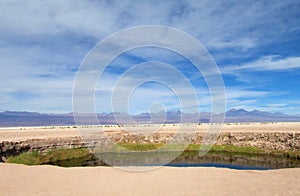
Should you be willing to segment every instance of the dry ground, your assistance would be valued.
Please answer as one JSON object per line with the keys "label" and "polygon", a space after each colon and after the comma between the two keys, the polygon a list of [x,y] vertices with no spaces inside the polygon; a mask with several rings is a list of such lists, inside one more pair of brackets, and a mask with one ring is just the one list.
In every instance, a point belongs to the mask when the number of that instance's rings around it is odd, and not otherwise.
{"label": "dry ground", "polygon": [[[80,136],[79,130],[85,129],[89,131],[93,129],[99,131],[99,126],[81,127],[75,128],[71,127],[18,127],[4,128],[0,128],[0,141],[4,141],[21,140],[39,138],[49,138]],[[300,122],[276,122],[274,123],[236,123],[224,124],[220,127],[222,132],[300,132]],[[152,125],[148,128],[147,125],[141,125],[138,127],[125,127],[121,128],[117,126],[101,127],[102,130],[109,132],[116,131],[116,132],[120,131],[124,129],[130,132],[136,133],[137,132],[141,133],[145,132],[152,133],[155,131],[164,132],[175,132],[181,127],[178,125],[168,125],[164,126],[160,125]],[[210,125],[208,124],[202,124],[198,126],[197,131],[202,132],[206,132]],[[182,128],[187,130],[191,128],[191,126],[183,125]]]}
{"label": "dry ground", "polygon": [[61,168],[53,166],[29,166],[10,164],[0,164],[0,195],[300,195],[300,168],[296,169],[266,170],[268,171],[246,171],[216,168],[183,168],[165,167],[146,172],[129,172],[110,167],[105,167],[67,168]]}

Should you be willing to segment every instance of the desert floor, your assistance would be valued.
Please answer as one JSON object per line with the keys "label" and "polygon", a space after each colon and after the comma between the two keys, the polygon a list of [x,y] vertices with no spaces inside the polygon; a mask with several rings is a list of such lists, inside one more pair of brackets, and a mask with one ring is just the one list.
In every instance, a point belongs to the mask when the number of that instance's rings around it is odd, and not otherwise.
{"label": "desert floor", "polygon": [[[116,132],[124,130],[133,133],[145,133],[149,134],[157,132],[175,132],[185,130],[201,132],[207,132],[211,125],[207,124],[202,124],[197,126],[197,129],[194,129],[195,127],[188,125],[148,125],[144,125],[124,127],[117,127],[116,125],[104,126],[79,126],[75,128],[72,126],[61,126],[39,127],[6,127],[0,128],[0,141],[14,141],[30,139],[53,138],[67,137],[80,136],[81,132],[94,130],[97,131],[101,130],[108,132]],[[300,132],[300,122],[275,122],[273,123],[233,123],[223,124],[219,126],[221,132]]]}
{"label": "desert floor", "polygon": [[300,169],[289,169],[258,171],[246,171],[216,168],[183,168],[165,167],[149,171],[139,172],[131,172],[109,167],[63,168],[52,166],[30,166],[11,164],[0,164],[0,189],[1,195],[203,195],[284,195],[300,195]]}

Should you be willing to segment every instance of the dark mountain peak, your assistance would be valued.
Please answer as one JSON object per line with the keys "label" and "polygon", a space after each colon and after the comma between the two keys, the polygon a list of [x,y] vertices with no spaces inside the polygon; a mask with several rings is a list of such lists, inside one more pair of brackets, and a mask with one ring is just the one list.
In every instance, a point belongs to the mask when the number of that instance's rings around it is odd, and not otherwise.
{"label": "dark mountain peak", "polygon": [[238,110],[235,108],[232,108],[226,112],[234,112]]}
{"label": "dark mountain peak", "polygon": [[230,109],[230,110],[226,112],[226,116],[231,116],[232,117],[236,116],[240,116],[249,114],[249,112],[243,109],[238,109],[232,108],[234,109]]}
{"label": "dark mountain peak", "polygon": [[150,113],[142,113],[134,115],[136,117],[150,117],[151,116]]}
{"label": "dark mountain peak", "polygon": [[249,112],[247,110],[243,109],[239,109],[236,111],[243,112]]}

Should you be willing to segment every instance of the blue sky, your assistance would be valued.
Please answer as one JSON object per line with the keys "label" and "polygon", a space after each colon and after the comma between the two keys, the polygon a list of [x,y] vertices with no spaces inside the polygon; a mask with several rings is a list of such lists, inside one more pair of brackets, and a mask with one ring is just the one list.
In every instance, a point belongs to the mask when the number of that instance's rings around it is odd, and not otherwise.
{"label": "blue sky", "polygon": [[[107,36],[122,29],[142,25],[162,25],[176,28],[189,34],[202,43],[214,58],[222,73],[225,85],[227,98],[226,102],[227,108],[243,108],[249,110],[257,109],[272,112],[282,112],[290,114],[300,114],[300,4],[299,0],[291,1],[179,1],[106,1],[27,1],[0,1],[0,56],[0,73],[1,77],[0,90],[0,111],[12,110],[17,111],[35,111],[49,113],[61,113],[72,112],[72,93],[75,76],[81,62],[92,47]],[[197,93],[200,111],[210,111],[210,97],[206,84],[189,61],[180,55],[158,48],[142,48],[126,52],[113,61],[105,71],[96,88],[96,105],[97,112],[111,112],[110,101],[111,89],[121,75],[127,69],[136,64],[155,60],[173,65],[189,79]],[[147,112],[152,104],[156,102],[163,104],[166,110],[177,110],[179,103],[175,94],[164,85],[149,82],[139,87],[131,96],[129,112],[134,113]],[[145,77],[155,73],[159,75],[161,70],[152,68],[139,77]],[[168,79],[176,84],[176,79],[170,75]]]}

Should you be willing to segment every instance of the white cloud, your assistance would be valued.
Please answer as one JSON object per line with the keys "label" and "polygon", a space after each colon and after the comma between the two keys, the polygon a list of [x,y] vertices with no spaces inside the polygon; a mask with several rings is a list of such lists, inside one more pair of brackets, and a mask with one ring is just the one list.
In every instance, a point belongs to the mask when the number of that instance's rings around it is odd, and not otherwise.
{"label": "white cloud", "polygon": [[289,105],[286,103],[273,103],[271,104],[267,104],[267,107],[274,108],[274,107],[279,108],[285,107]]}
{"label": "white cloud", "polygon": [[300,57],[296,57],[278,58],[280,57],[276,55],[273,55],[269,56],[265,56],[259,59],[252,62],[246,63],[239,65],[232,65],[224,67],[221,70],[223,74],[236,74],[241,71],[277,71],[295,69],[300,68]]}
{"label": "white cloud", "polygon": [[228,48],[234,48],[238,50],[243,49],[241,50],[245,51],[254,47],[258,44],[255,40],[254,38],[248,39],[249,38],[245,38],[238,40],[238,39],[231,41],[226,41],[216,40],[211,42],[210,45],[215,48],[219,49]]}
{"label": "white cloud", "polygon": [[[68,32],[74,33],[80,35],[93,37],[98,40],[109,34],[127,27],[149,24],[156,25],[165,25],[175,27],[187,32],[199,39],[204,44],[209,47],[223,48],[224,47],[248,49],[260,44],[274,39],[274,33],[279,30],[282,32],[290,31],[289,25],[295,25],[297,21],[293,18],[289,18],[288,23],[283,16],[286,8],[293,5],[293,1],[272,3],[267,5],[262,2],[249,3],[239,2],[231,3],[227,1],[210,2],[209,0],[205,1],[149,1],[142,2],[136,1],[82,1],[84,0],[74,1],[45,1],[41,2],[33,1],[1,1],[0,6],[0,11],[2,18],[0,25],[2,32],[20,36],[29,35],[56,35]],[[278,13],[279,10],[284,13]]]}

